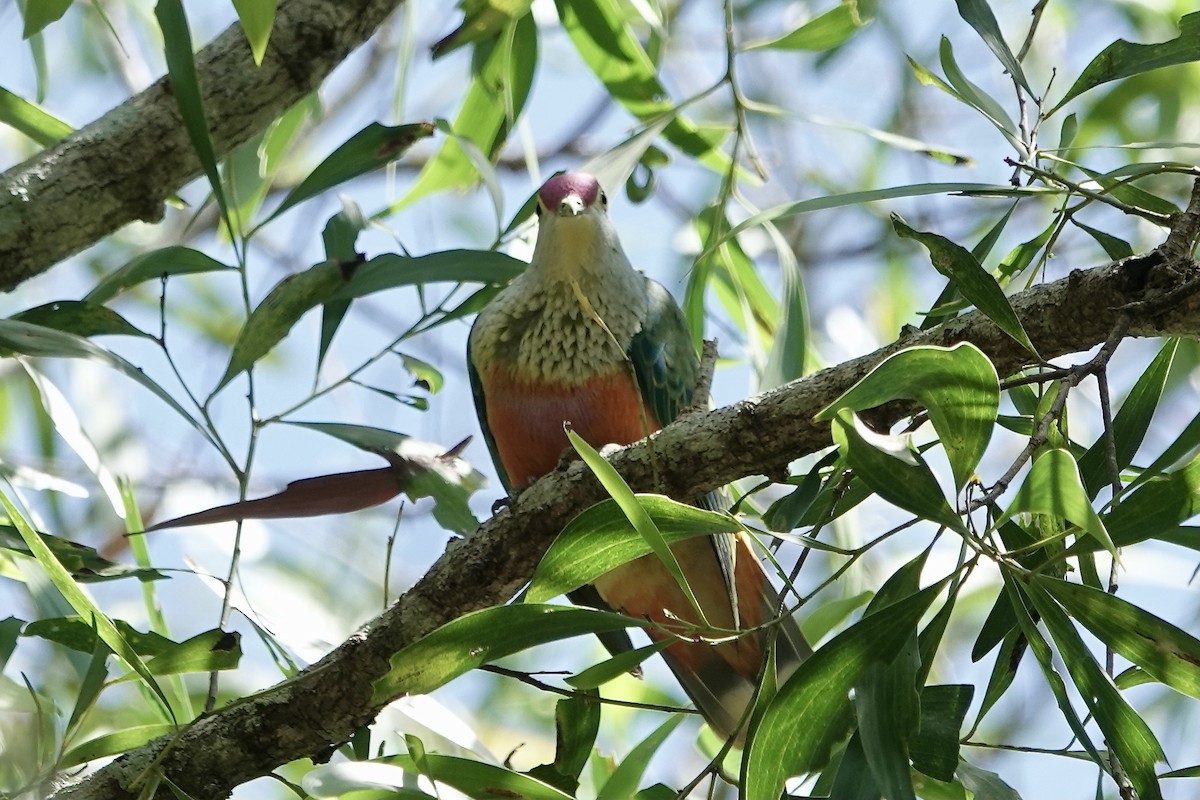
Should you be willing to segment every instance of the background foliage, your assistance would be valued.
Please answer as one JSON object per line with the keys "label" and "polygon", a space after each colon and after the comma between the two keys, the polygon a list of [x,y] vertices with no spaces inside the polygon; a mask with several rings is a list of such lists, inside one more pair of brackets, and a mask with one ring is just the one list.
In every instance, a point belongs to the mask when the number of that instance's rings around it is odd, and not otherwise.
{"label": "background foliage", "polygon": [[[774,554],[817,655],[767,705],[744,763],[679,713],[680,694],[658,662],[609,664],[591,638],[541,644],[631,621],[569,608],[498,607],[447,626],[394,658],[377,696],[430,691],[389,707],[324,766],[297,760],[238,793],[336,795],[375,789],[411,796],[776,797],[791,774],[798,794],[841,797],[1190,796],[1196,792],[1200,646],[1192,586],[1200,437],[1193,340],[1124,341],[1041,365],[1005,295],[1162,244],[1197,172],[1200,16],[1183,3],[465,2],[404,4],[319,90],[223,158],[210,140],[191,50],[227,25],[239,24],[257,60],[269,52],[276,3],[24,2],[1,8],[0,151],[6,169],[167,73],[204,176],[178,191],[160,224],[133,224],[4,297],[0,466],[8,525],[0,529],[0,790],[10,797],[48,792],[54,776],[132,749],[293,674],[345,638],[409,587],[450,539],[488,515],[497,486],[460,463],[437,460],[475,429],[461,356],[468,322],[529,254],[532,190],[555,169],[584,166],[607,181],[613,212],[634,263],[665,282],[684,306],[696,336],[722,342],[714,394],[720,405],[893,341],[905,324],[929,327],[974,306],[1027,347],[1031,369],[1008,376],[971,345],[902,352],[825,410],[836,447],[800,455],[787,476],[741,481],[736,524],[655,498],[641,499],[664,535],[691,535],[741,523],[780,545]],[[352,515],[126,536],[144,523],[277,492],[288,481],[317,478],[276,499]],[[630,528],[612,505],[592,508],[549,555],[525,600],[546,602],[596,565],[588,534]],[[868,409],[900,397],[927,409],[886,436],[870,429]],[[409,499],[379,505],[398,469]],[[477,441],[460,453],[491,476]]]}

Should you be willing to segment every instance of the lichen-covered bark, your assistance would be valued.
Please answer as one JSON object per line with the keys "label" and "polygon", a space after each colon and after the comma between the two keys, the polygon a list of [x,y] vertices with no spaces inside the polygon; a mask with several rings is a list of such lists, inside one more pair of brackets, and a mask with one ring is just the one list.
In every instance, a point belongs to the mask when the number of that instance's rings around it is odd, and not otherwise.
{"label": "lichen-covered bark", "polygon": [[[65,139],[0,175],[0,290],[7,291],[134,220],[156,221],[162,218],[164,200],[201,172],[166,77]],[[208,121],[218,159],[265,128],[286,109],[317,88],[329,72],[380,25],[401,0],[285,0],[279,4],[268,50],[261,66],[255,65],[243,31],[235,23],[195,56]]]}

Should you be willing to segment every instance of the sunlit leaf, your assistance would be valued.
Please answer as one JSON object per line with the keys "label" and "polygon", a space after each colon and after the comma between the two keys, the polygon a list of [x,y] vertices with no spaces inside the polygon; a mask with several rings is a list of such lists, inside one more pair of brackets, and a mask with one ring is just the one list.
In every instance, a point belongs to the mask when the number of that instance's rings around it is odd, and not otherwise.
{"label": "sunlit leaf", "polygon": [[867,616],[821,647],[783,684],[762,718],[743,763],[742,784],[747,797],[778,798],[788,777],[817,770],[827,762],[831,745],[845,733],[850,713],[850,691],[869,665],[892,660],[908,640],[914,627],[945,584],[938,583]]}
{"label": "sunlit leaf", "polygon": [[[383,795],[394,800],[439,800],[434,796],[411,787],[416,784],[415,772],[398,765],[376,761],[342,761],[318,765],[304,774],[301,784],[307,794],[321,800],[339,800],[344,797],[352,797],[359,793],[364,797]],[[411,765],[411,761],[405,760],[404,764]]]}
{"label": "sunlit leaf", "polygon": [[665,649],[669,646],[676,643],[674,639],[668,637],[643,647],[622,652],[575,675],[567,677],[563,680],[573,687],[582,690],[596,688],[610,681],[629,674],[638,668],[642,662]]}
{"label": "sunlit leaf", "polygon": [[925,407],[950,461],[957,489],[961,489],[971,477],[989,442],[999,406],[999,382],[993,364],[978,348],[969,343],[960,343],[950,348],[932,347],[916,347],[903,350],[890,356],[816,416],[817,420],[831,419],[839,409],[866,410],[896,399],[913,399]]}
{"label": "sunlit leaf", "polygon": [[956,777],[966,789],[973,793],[974,800],[1021,800],[1021,796],[997,774],[977,767],[962,758],[956,771]]}
{"label": "sunlit leaf", "polygon": [[73,0],[31,0],[20,5],[24,21],[22,37],[28,39],[43,30],[47,25],[60,19],[72,4]]}
{"label": "sunlit leaf", "polygon": [[1048,448],[1036,455],[1031,469],[1006,510],[1005,517],[1020,512],[1045,514],[1066,520],[1082,529],[1108,550],[1115,554],[1116,548],[1104,524],[1094,509],[1084,489],[1076,462],[1068,450],[1057,448]]}
{"label": "sunlit leaf", "polygon": [[459,5],[465,15],[461,24],[453,31],[432,46],[432,58],[437,59],[465,45],[497,37],[505,28],[518,18],[528,13],[533,0],[460,0]]}
{"label": "sunlit leaf", "polygon": [[994,14],[986,0],[956,0],[960,16],[972,26],[996,56],[1008,74],[1031,96],[1035,94],[1025,76],[1020,63],[1010,49],[1001,32]]}
{"label": "sunlit leaf", "polygon": [[1089,63],[1056,106],[1044,115],[1048,117],[1073,98],[1101,84],[1161,68],[1193,61],[1200,59],[1200,11],[1184,15],[1180,20],[1180,36],[1166,42],[1147,45],[1131,43],[1121,38],[1110,44]]}
{"label": "sunlit leaf", "polygon": [[275,17],[277,0],[233,0],[233,4],[237,12],[241,26],[250,44],[255,63],[261,65],[263,60]]}
{"label": "sunlit leaf", "polygon": [[122,754],[133,750],[151,740],[170,733],[175,730],[175,726],[168,724],[149,724],[128,727],[95,737],[76,746],[64,753],[58,763],[64,768],[80,765],[98,759]]}
{"label": "sunlit leaf", "polygon": [[578,607],[518,604],[486,609],[465,615],[444,625],[393,655],[389,672],[374,682],[373,702],[386,702],[405,694],[427,693],[468,671],[507,655],[544,643],[586,634],[620,630],[644,624],[638,620],[619,614]]}
{"label": "sunlit leaf", "polygon": [[636,745],[619,763],[603,786],[598,789],[597,800],[623,800],[634,796],[640,781],[653,756],[658,752],[666,739],[685,718],[682,714],[669,718],[648,736]]}
{"label": "sunlit leaf", "polygon": [[[0,86],[0,124],[5,124],[20,132],[42,146],[48,146],[64,138],[74,130],[70,125],[47,112],[35,104]],[[39,2],[28,4],[28,7],[38,7]]]}
{"label": "sunlit leaf", "polygon": [[765,48],[785,50],[818,51],[832,50],[845,42],[861,27],[871,21],[860,18],[855,0],[848,0],[804,23],[785,34],[773,39],[749,43],[742,48],[746,51]]}

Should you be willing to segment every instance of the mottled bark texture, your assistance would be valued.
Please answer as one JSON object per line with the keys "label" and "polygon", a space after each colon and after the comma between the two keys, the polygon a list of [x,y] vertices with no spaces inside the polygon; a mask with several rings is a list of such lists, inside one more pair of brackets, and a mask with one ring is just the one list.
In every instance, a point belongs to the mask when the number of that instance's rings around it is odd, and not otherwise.
{"label": "mottled bark texture", "polygon": [[[154,223],[163,217],[165,200],[202,171],[184,127],[166,76],[100,118],[0,176],[0,290],[7,291],[136,219]],[[317,88],[332,69],[374,32],[402,0],[284,0],[279,4],[269,46],[261,66],[256,66],[241,27],[234,24],[195,56],[208,122],[218,159],[263,130],[289,107]]]}
{"label": "mottled bark texture", "polygon": [[[425,576],[387,611],[336,650],[289,682],[203,717],[177,734],[151,742],[54,794],[58,800],[115,800],[128,797],[165,777],[195,800],[216,800],[238,785],[299,757],[322,758],[381,710],[371,699],[371,683],[386,672],[390,655],[433,629],[471,611],[506,602],[524,585],[551,540],[577,512],[604,497],[601,489],[582,464],[574,462],[541,479],[468,538],[453,542]],[[990,357],[1003,376],[1029,363],[1029,355],[977,311],[928,331],[905,333],[895,344],[734,405],[709,412],[691,412],[650,439],[618,451],[611,459],[634,489],[690,498],[747,475],[781,473],[789,461],[830,445],[829,425],[814,423],[813,416],[886,356],[906,346],[971,341]],[[1200,272],[1190,256],[1198,222],[1199,194],[1175,227],[1185,231],[1154,252],[1072,275],[1059,281],[1034,287],[1014,297],[1012,301],[1037,349],[1047,359],[1083,351],[1105,341],[1118,326],[1128,324],[1126,336],[1197,335],[1200,331]],[[913,411],[896,406],[880,410],[874,420],[887,424]],[[158,795],[167,800],[173,795],[160,783]]]}

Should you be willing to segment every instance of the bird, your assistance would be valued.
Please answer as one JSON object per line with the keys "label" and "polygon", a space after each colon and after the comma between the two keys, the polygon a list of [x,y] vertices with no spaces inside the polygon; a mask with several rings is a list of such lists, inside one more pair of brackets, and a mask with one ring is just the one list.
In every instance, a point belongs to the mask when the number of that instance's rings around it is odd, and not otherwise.
{"label": "bird", "polygon": [[[556,468],[569,445],[565,424],[595,448],[630,444],[655,432],[693,406],[700,365],[683,313],[665,287],[634,269],[624,251],[608,211],[608,199],[597,177],[581,172],[561,172],[549,178],[537,192],[538,233],[529,266],[496,295],[477,316],[468,339],[468,371],[480,425],[501,482],[511,497]],[[716,643],[693,635],[699,617],[657,555],[647,555],[621,566],[568,595],[573,602],[648,620],[651,639],[677,638],[661,652],[668,666],[712,729],[741,746],[770,634],[762,625],[777,617],[780,601],[745,533],[687,539],[671,547],[711,627],[750,632]],[[789,615],[775,624],[776,672],[781,683],[812,651]],[[624,633],[600,636],[604,645],[614,653],[632,646]],[[720,506],[717,494],[688,501],[710,509]]]}

